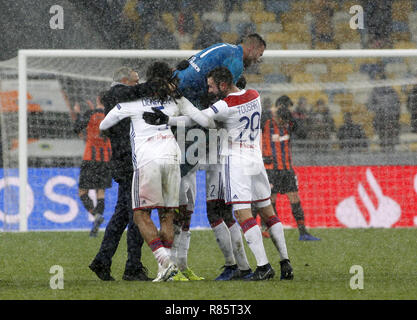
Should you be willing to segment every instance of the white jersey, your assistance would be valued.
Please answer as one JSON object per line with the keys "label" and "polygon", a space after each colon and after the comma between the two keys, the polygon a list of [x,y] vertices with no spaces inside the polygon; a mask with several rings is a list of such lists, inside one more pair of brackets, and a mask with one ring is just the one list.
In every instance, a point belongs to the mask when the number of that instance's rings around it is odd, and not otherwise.
{"label": "white jersey", "polygon": [[143,119],[143,112],[153,112],[152,107],[157,107],[168,116],[177,116],[179,113],[179,109],[176,103],[172,100],[162,104],[160,102],[149,99],[141,99],[133,102],[120,103],[115,106],[106,116],[100,125],[100,130],[106,130],[123,119],[129,117],[131,118],[131,136],[132,156],[133,164],[135,169],[139,168],[145,165],[149,162],[156,159],[172,159],[175,163],[179,163],[181,156],[180,149],[169,125],[161,125],[157,126],[147,124]]}
{"label": "white jersey", "polygon": [[237,156],[245,160],[252,162],[262,163],[262,155],[260,143],[261,135],[261,115],[262,111],[260,97],[259,93],[256,90],[251,89],[229,94],[226,98],[215,103],[210,108],[214,113],[211,118],[221,123],[222,128],[226,129],[227,133],[222,135],[221,149],[220,153],[223,157],[228,155]]}

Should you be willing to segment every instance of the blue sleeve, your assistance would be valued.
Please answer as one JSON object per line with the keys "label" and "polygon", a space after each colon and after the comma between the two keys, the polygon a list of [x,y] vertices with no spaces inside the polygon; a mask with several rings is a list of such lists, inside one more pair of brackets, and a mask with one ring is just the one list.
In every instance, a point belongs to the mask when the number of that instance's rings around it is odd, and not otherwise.
{"label": "blue sleeve", "polygon": [[243,60],[236,57],[231,57],[226,59],[225,58],[223,65],[228,68],[231,72],[233,76],[233,82],[236,83],[238,79],[239,79],[243,72]]}

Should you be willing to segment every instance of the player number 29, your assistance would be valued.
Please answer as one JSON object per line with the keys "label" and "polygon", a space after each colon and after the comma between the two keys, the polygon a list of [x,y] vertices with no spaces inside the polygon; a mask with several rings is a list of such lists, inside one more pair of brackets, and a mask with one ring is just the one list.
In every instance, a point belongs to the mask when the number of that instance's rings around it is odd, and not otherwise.
{"label": "player number 29", "polygon": [[244,141],[246,140],[242,139],[247,130],[250,129],[249,138],[252,142],[253,141],[255,140],[259,133],[260,123],[260,116],[259,112],[254,112],[251,116],[250,118],[246,116],[241,117],[239,120],[241,122],[245,122],[244,127],[244,128],[236,140],[239,140]]}

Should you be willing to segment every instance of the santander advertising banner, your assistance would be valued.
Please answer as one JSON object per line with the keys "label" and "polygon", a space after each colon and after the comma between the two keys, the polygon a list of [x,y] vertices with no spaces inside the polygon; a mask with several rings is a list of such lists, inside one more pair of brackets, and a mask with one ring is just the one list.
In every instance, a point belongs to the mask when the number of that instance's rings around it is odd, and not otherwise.
{"label": "santander advertising banner", "polygon": [[[366,228],[375,227],[375,228],[410,227],[417,226],[417,166],[351,166],[296,167],[296,171],[299,183],[299,193],[305,214],[306,227]],[[93,219],[83,207],[78,196],[78,168],[30,168],[28,172],[28,230],[90,230]],[[19,230],[18,193],[18,179],[15,175],[4,179],[3,169],[0,169],[0,230]],[[210,228],[206,215],[205,194],[205,178],[203,170],[197,173],[197,190],[196,209],[192,217],[191,225],[192,229],[201,228]],[[296,227],[289,202],[285,195],[279,195],[277,199],[277,213],[285,227]],[[106,196],[103,229],[113,213],[117,198],[117,184],[113,183],[112,189],[106,189]],[[153,214],[152,219],[159,228],[158,214]],[[92,192],[91,197],[95,200]]]}
{"label": "santander advertising banner", "polygon": [[[305,213],[305,222],[308,227],[342,227],[357,228],[380,227],[386,228],[395,227],[410,227],[417,226],[417,166],[345,166],[329,167],[296,167],[296,171],[299,184],[299,193]],[[285,196],[280,195],[277,200],[277,212],[284,225],[294,227],[296,226],[288,201]]]}

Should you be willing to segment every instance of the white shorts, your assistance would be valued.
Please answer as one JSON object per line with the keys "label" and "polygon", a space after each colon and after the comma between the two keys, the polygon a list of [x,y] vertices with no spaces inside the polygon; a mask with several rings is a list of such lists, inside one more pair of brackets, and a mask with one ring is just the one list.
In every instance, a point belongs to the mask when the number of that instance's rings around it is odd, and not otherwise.
{"label": "white shorts", "polygon": [[266,171],[263,163],[244,163],[241,159],[237,159],[232,156],[228,156],[223,159],[222,176],[224,184],[224,191],[226,204],[232,204],[234,209],[238,209],[251,208],[251,203],[259,203],[266,204],[270,200],[271,190]]}
{"label": "white shorts", "polygon": [[206,200],[207,202],[211,201],[215,201],[224,200],[224,192],[222,174],[222,166],[219,162],[218,164],[208,164],[200,165],[200,170],[205,170],[206,176]]}
{"label": "white shorts", "polygon": [[196,176],[198,165],[196,165],[193,169],[189,171],[186,175],[181,178],[179,196],[179,206],[187,206],[187,212],[194,212],[196,196]]}
{"label": "white shorts", "polygon": [[180,168],[178,164],[173,164],[172,159],[157,159],[150,162],[134,171],[132,183],[132,206],[133,210],[142,209],[167,208],[178,208],[179,204],[180,172]]}

